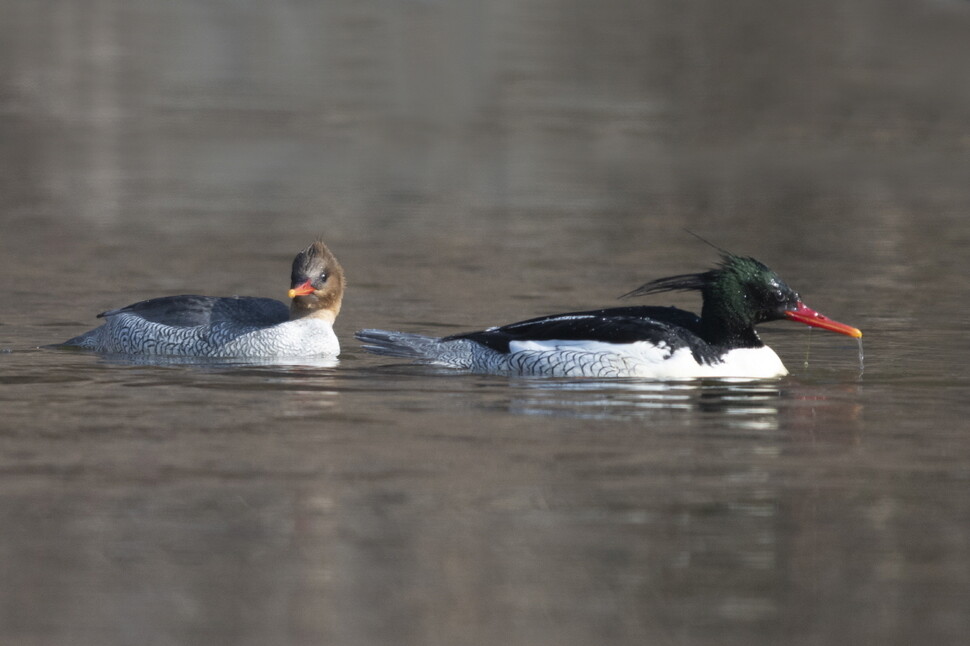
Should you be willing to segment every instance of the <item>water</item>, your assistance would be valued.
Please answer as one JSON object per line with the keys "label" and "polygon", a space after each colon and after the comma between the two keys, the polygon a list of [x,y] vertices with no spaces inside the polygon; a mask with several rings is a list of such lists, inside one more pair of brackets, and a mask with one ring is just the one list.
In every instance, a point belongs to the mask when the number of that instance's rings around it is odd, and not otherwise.
{"label": "water", "polygon": [[[970,274],[965,112],[956,70],[922,52],[944,50],[965,61],[964,9],[952,4],[927,5],[920,16],[827,3],[772,16],[733,14],[710,2],[683,12],[654,3],[608,3],[594,12],[558,2],[469,7],[431,2],[307,4],[91,2],[45,6],[3,2],[0,29],[9,54],[0,65],[0,303],[0,642],[7,644],[711,644],[962,643],[970,630],[970,388],[964,276]],[[365,355],[351,337],[362,326],[444,334],[556,312],[606,306],[647,279],[708,268],[717,255],[682,229],[771,265],[814,309],[865,331],[865,371],[854,340],[785,322],[762,327],[793,375],[779,381],[676,383],[512,378],[462,374]],[[42,348],[96,325],[95,313],[150,296],[191,292],[285,297],[292,255],[321,232],[346,269],[350,287],[336,329],[345,349],[338,362],[285,366],[135,361]],[[646,301],[697,308],[691,294]]]}

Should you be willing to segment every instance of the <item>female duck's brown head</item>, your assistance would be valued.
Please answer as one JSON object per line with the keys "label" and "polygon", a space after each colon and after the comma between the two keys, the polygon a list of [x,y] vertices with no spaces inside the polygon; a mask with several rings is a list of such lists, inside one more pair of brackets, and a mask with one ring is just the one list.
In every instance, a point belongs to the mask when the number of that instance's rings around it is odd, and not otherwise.
{"label": "female duck's brown head", "polygon": [[342,267],[324,243],[318,239],[297,255],[293,262],[291,278],[291,288],[287,294],[292,300],[290,305],[291,319],[313,316],[327,319],[332,323],[339,313],[345,286],[345,279]]}

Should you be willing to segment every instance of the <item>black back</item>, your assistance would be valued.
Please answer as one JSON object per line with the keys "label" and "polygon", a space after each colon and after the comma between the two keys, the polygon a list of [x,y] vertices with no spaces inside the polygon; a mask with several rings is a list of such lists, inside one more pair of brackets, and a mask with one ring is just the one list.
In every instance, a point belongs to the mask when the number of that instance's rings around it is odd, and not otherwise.
{"label": "black back", "polygon": [[707,345],[697,336],[700,329],[700,318],[692,313],[672,307],[643,306],[614,308],[568,313],[536,318],[495,328],[445,337],[443,341],[463,339],[471,340],[502,353],[509,353],[509,342],[523,340],[585,340],[619,344],[639,341],[662,343],[672,350],[681,347],[690,347],[694,351],[697,344]]}

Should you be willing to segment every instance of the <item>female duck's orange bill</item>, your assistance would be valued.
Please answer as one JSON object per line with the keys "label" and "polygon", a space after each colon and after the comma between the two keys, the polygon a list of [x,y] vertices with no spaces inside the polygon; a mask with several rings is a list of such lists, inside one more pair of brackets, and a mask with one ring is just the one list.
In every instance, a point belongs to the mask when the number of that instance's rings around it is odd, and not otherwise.
{"label": "female duck's orange bill", "polygon": [[294,288],[291,288],[288,292],[288,297],[292,299],[297,296],[313,294],[315,290],[312,285],[310,280],[308,280]]}

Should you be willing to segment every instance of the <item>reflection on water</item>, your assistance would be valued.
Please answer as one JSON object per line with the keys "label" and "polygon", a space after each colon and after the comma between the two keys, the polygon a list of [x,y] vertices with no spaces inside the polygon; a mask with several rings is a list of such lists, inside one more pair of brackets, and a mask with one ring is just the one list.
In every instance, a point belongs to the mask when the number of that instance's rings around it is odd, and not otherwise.
{"label": "reflection on water", "polygon": [[[229,370],[236,371],[249,367],[275,367],[282,370],[289,369],[297,372],[301,369],[313,369],[334,368],[340,364],[339,358],[331,357],[273,358],[269,359],[251,358],[216,358],[119,354],[97,354],[98,359],[105,364],[140,366],[178,366],[191,367],[204,371],[222,371]],[[78,352],[75,350],[64,350],[68,352]]]}
{"label": "reflection on water", "polygon": [[728,426],[733,426],[765,429],[771,425],[770,419],[777,414],[777,401],[781,395],[781,386],[774,381],[762,382],[720,380],[716,382],[702,381],[680,382],[658,382],[638,380],[554,380],[523,379],[510,381],[512,391],[510,411],[522,414],[562,416],[596,419],[629,419],[646,418],[666,410],[692,411],[723,415]]}

